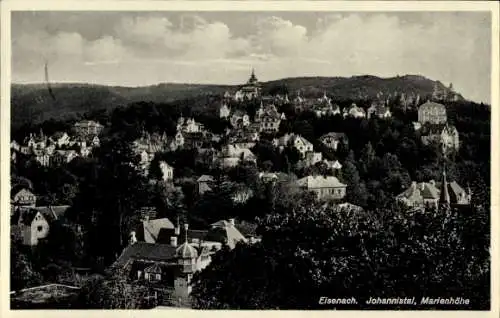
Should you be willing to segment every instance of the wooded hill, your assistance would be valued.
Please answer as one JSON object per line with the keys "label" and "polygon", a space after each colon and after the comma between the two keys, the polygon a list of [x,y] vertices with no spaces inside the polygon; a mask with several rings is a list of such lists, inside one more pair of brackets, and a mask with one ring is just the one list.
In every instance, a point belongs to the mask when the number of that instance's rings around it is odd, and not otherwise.
{"label": "wooded hill", "polygon": [[[160,103],[167,103],[177,100],[198,98],[204,96],[222,95],[226,91],[237,91],[238,85],[179,84],[167,83],[141,87],[126,87],[83,84],[74,84],[51,84],[52,95],[46,84],[13,84],[11,94],[11,109],[12,127],[15,128],[26,123],[39,123],[49,119],[68,119],[90,112],[103,109],[110,110],[140,101]],[[288,93],[291,99],[300,90],[302,96],[319,96],[325,92],[330,95],[336,100],[349,100],[372,99],[381,91],[385,96],[414,95],[420,95],[421,99],[432,94],[436,82],[441,90],[448,90],[443,84],[421,76],[413,75],[407,75],[389,78],[381,78],[373,76],[335,77],[308,77],[288,78],[262,83],[263,94]]]}

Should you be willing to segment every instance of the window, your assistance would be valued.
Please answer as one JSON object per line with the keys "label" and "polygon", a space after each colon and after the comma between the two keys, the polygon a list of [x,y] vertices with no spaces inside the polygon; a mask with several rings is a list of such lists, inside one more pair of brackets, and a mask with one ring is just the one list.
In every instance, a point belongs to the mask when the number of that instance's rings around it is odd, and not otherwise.
{"label": "window", "polygon": [[42,232],[43,230],[43,226],[38,226],[37,229],[38,232]]}

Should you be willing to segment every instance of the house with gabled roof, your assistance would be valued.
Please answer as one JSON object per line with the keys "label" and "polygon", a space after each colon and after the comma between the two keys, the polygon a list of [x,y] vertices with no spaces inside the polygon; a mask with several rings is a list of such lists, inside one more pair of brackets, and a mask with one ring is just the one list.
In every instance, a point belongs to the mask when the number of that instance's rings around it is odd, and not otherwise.
{"label": "house with gabled roof", "polygon": [[343,143],[341,144],[347,145],[348,143],[348,139],[345,133],[339,132],[330,132],[320,137],[319,140],[323,145],[330,149],[337,150],[339,144]]}
{"label": "house with gabled roof", "polygon": [[28,209],[22,210],[18,220],[17,227],[19,233],[22,238],[22,243],[25,245],[34,246],[38,244],[39,240],[43,239],[47,237],[49,232],[49,225],[48,221],[43,214],[39,211],[35,209]]}
{"label": "house with gabled roof", "polygon": [[332,199],[341,199],[345,197],[347,185],[340,182],[336,177],[332,176],[313,176],[311,175],[297,180],[297,185],[301,188],[305,190],[314,192],[319,200]]}
{"label": "house with gabled roof", "polygon": [[351,104],[351,105],[343,109],[343,117],[363,118],[367,117],[366,116],[366,113],[364,109],[363,108],[358,106],[354,103]]}
{"label": "house with gabled roof", "polygon": [[293,147],[300,153],[302,157],[305,157],[306,153],[314,151],[313,146],[313,144],[303,137],[299,135],[293,135],[290,140],[289,142],[291,145]]}
{"label": "house with gabled roof", "polygon": [[[472,195],[470,189],[466,192],[456,181],[448,182],[447,180],[445,171],[443,171],[443,179],[440,183],[433,180],[418,183],[414,181],[410,186],[410,187],[400,194],[396,196],[396,200],[397,200],[411,207],[417,207],[422,208],[429,207],[433,207],[437,208],[440,203],[444,203],[450,205],[466,205],[470,204],[471,197]],[[439,202],[444,200],[448,202]]]}
{"label": "house with gabled roof", "polygon": [[30,207],[35,207],[36,205],[36,200],[37,200],[36,196],[30,189],[24,188],[18,188],[17,190],[13,189],[14,190],[12,194],[11,203],[13,206]]}
{"label": "house with gabled roof", "polygon": [[202,175],[197,179],[197,183],[198,193],[201,195],[208,191],[211,191],[211,187],[214,180],[213,176],[207,175]]}
{"label": "house with gabled roof", "polygon": [[392,117],[392,114],[388,106],[386,106],[384,102],[375,102],[371,104],[371,105],[367,110],[368,119],[370,119],[373,117],[378,117],[376,118],[384,119]]}

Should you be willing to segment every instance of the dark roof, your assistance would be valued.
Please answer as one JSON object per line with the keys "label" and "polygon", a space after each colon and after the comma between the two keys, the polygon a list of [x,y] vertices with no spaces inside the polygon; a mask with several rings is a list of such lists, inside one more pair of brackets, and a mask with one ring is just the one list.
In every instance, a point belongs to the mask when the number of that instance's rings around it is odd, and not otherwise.
{"label": "dark roof", "polygon": [[199,177],[197,181],[200,182],[209,182],[214,181],[214,180],[213,176],[207,175],[203,175]]}
{"label": "dark roof", "polygon": [[175,258],[176,251],[176,247],[172,246],[169,244],[157,244],[141,242],[137,242],[137,243],[127,246],[117,260],[113,265],[114,266],[122,267],[126,265],[130,259],[146,259],[154,261],[169,261]]}
{"label": "dark roof", "polygon": [[20,212],[21,212],[20,219],[20,224],[26,225],[27,226],[31,226],[31,224],[39,211],[35,209],[31,208],[27,209],[21,209]]}
{"label": "dark roof", "polygon": [[66,205],[62,206],[43,206],[35,207],[34,209],[42,213],[43,216],[49,221],[59,220],[63,218],[66,212],[70,207],[69,205]]}

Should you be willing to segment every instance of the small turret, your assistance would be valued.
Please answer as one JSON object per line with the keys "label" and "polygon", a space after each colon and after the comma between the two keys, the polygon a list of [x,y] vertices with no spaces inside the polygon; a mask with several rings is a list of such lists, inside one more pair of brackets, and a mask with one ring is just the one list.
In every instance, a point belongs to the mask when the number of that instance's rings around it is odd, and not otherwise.
{"label": "small turret", "polygon": [[450,197],[448,189],[448,185],[446,177],[446,172],[444,168],[443,171],[443,177],[440,192],[440,197],[439,201],[440,205],[444,205],[449,206],[450,204]]}

